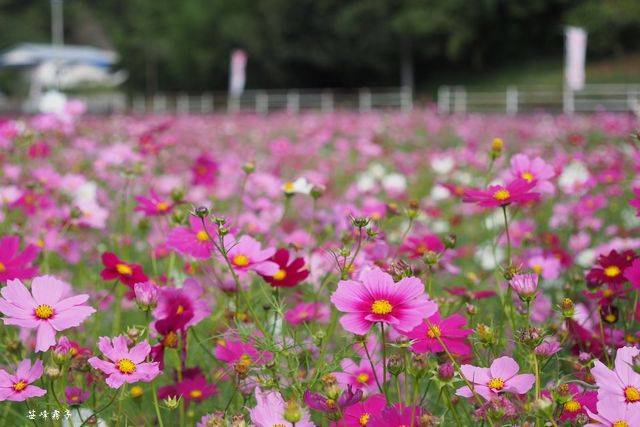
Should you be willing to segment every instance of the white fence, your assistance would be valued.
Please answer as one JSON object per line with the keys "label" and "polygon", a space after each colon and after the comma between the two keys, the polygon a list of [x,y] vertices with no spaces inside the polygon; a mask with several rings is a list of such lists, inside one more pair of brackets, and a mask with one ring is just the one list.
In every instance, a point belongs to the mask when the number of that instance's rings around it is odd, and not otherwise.
{"label": "white fence", "polygon": [[505,113],[511,115],[541,111],[572,113],[587,113],[599,111],[632,112],[638,113],[640,109],[640,84],[593,84],[585,86],[583,90],[577,91],[564,90],[560,87],[547,86],[509,87],[502,90],[471,90],[463,86],[443,86],[439,88],[437,101],[438,111],[443,114],[474,112],[491,113]]}
{"label": "white fence", "polygon": [[186,114],[190,113],[205,114],[216,112],[228,112],[249,111],[261,114],[284,110],[295,113],[305,110],[317,110],[329,112],[339,109],[357,110],[364,112],[376,109],[400,109],[406,112],[411,111],[413,104],[413,96],[411,90],[400,88],[371,89],[364,88],[356,91],[336,90],[249,90],[236,98],[230,97],[225,93],[205,93],[197,95],[183,94],[160,94],[149,97],[140,95],[129,97],[121,93],[104,94],[77,97],[87,103],[88,111],[95,113],[105,113],[114,112],[118,113],[129,112],[137,114],[157,113]]}

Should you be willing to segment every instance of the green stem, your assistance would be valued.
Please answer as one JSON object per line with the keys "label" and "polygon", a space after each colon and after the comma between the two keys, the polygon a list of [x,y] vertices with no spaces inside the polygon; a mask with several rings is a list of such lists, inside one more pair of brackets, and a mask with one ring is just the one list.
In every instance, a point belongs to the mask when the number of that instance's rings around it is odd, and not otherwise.
{"label": "green stem", "polygon": [[[164,427],[162,417],[160,411],[159,403],[156,389],[155,385],[155,381],[151,381],[152,392],[154,407],[158,421],[159,427]],[[150,338],[150,322],[151,324],[150,313],[148,309],[145,313],[147,324],[147,328],[146,332],[147,338],[148,342]],[[149,356],[146,358],[149,359]]]}
{"label": "green stem", "polygon": [[388,394],[387,379],[387,375],[386,346],[386,340],[384,327],[384,323],[380,321],[381,335],[382,352],[383,372],[382,385],[385,397],[388,405],[390,405],[390,400]]}
{"label": "green stem", "polygon": [[505,230],[507,241],[507,267],[511,267],[511,243],[509,229],[508,218],[507,213],[506,206],[502,206],[504,220]]}

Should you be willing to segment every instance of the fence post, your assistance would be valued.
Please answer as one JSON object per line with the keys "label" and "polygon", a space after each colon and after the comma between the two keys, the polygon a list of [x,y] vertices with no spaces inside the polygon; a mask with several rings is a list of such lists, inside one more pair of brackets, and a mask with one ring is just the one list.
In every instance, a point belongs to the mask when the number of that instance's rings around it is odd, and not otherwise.
{"label": "fence post", "polygon": [[334,108],[334,99],[333,92],[329,91],[324,91],[321,96],[321,111],[324,112],[333,112]]}
{"label": "fence post", "polygon": [[267,92],[261,91],[257,93],[255,101],[255,107],[256,113],[260,114],[264,114],[268,113],[269,109],[269,97]]}
{"label": "fence post", "polygon": [[362,112],[367,112],[371,110],[372,106],[372,100],[371,91],[367,88],[362,88],[359,92],[359,111]]}
{"label": "fence post", "polygon": [[291,91],[287,93],[287,95],[286,100],[288,112],[297,113],[299,112],[300,106],[300,102],[299,93],[296,91]]}
{"label": "fence post", "polygon": [[451,112],[450,97],[450,90],[448,86],[440,86],[438,90],[437,101],[437,107],[438,113],[443,114],[448,114]]}
{"label": "fence post", "polygon": [[454,95],[454,113],[466,113],[467,109],[467,100],[466,91],[464,87],[459,86],[455,88]]}
{"label": "fence post", "polygon": [[213,112],[214,108],[214,103],[212,94],[208,93],[203,93],[200,98],[200,112],[203,113],[209,113]]}
{"label": "fence post", "polygon": [[575,102],[574,93],[572,89],[565,84],[563,88],[563,113],[568,115],[572,115],[575,111]]}
{"label": "fence post", "polygon": [[401,88],[400,96],[400,100],[401,104],[400,106],[402,112],[407,113],[411,112],[413,108],[413,93],[411,87],[406,86]]}
{"label": "fence post", "polygon": [[189,112],[190,104],[189,100],[189,96],[185,94],[181,94],[177,96],[176,105],[176,109],[179,114],[188,114]]}
{"label": "fence post", "polygon": [[517,88],[511,86],[506,89],[506,113],[509,115],[516,115],[518,112],[518,92]]}

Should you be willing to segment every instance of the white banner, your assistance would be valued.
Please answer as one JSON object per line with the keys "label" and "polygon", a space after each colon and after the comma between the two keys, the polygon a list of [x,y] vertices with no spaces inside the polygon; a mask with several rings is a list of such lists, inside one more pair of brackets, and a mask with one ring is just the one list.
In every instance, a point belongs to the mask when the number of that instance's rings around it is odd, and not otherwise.
{"label": "white banner", "polygon": [[229,92],[231,96],[238,97],[243,93],[246,79],[246,67],[248,56],[244,50],[237,49],[231,52],[230,71]]}
{"label": "white banner", "polygon": [[565,58],[565,82],[568,88],[572,90],[580,90],[584,87],[585,79],[585,62],[587,39],[587,33],[583,28],[575,27],[567,27],[565,30],[565,47],[566,51]]}

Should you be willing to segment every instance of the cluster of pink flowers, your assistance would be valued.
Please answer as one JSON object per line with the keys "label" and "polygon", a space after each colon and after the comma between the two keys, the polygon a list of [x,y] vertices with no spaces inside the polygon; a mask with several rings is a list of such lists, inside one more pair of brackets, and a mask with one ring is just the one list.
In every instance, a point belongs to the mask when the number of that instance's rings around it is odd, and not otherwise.
{"label": "cluster of pink flowers", "polygon": [[0,313],[1,317],[0,400],[9,407],[0,411],[0,425],[27,425],[29,411],[73,409],[68,425],[113,425],[304,427],[429,427],[439,425],[532,425],[640,427],[640,225],[640,183],[633,177],[640,168],[640,151],[628,140],[638,123],[627,115],[602,113],[587,117],[512,117],[440,116],[427,109],[411,113],[228,115],[164,117],[84,117],[79,112],[0,120]]}

